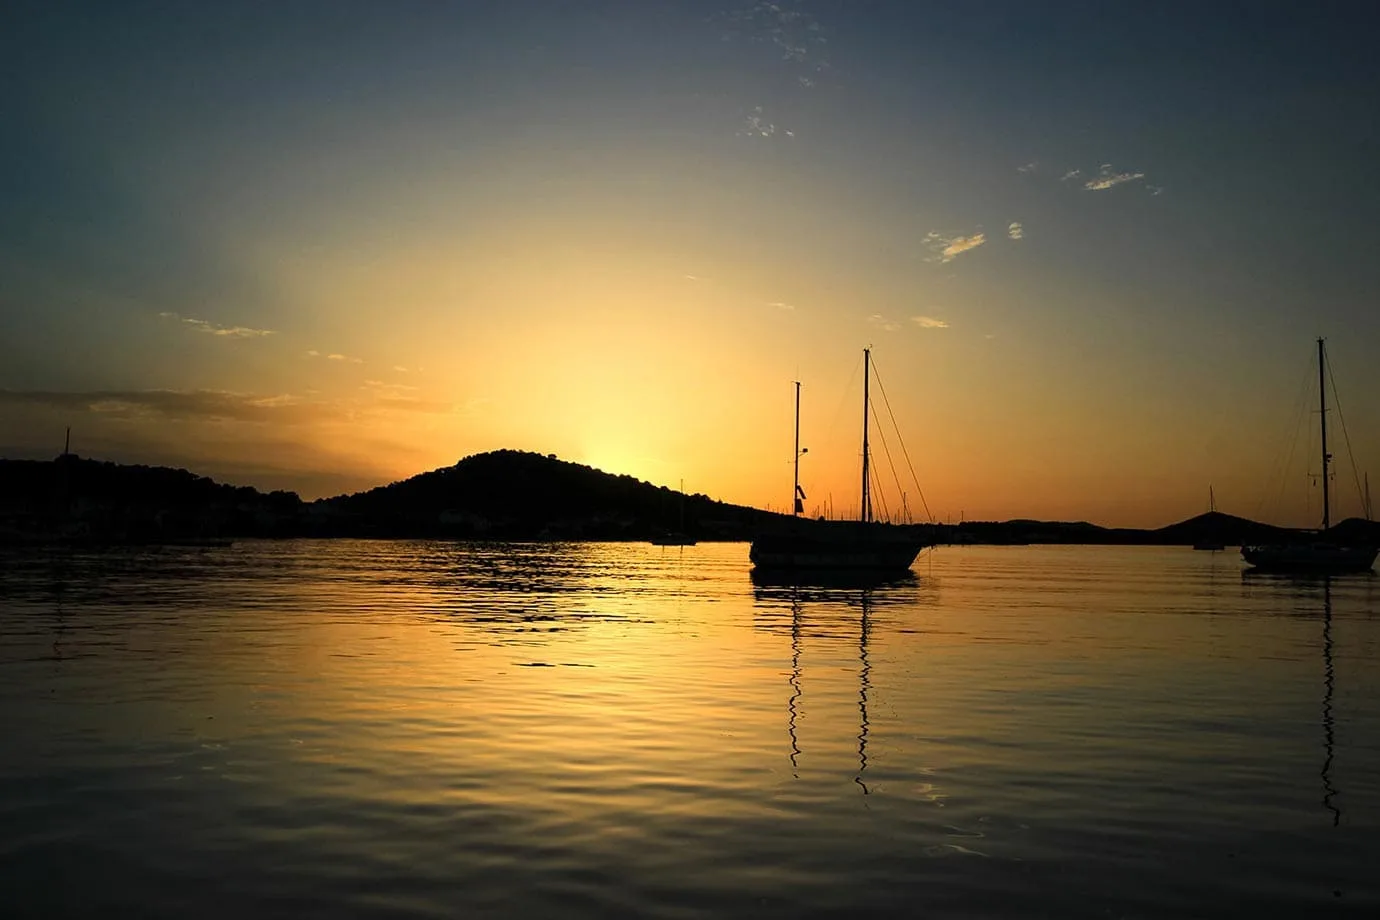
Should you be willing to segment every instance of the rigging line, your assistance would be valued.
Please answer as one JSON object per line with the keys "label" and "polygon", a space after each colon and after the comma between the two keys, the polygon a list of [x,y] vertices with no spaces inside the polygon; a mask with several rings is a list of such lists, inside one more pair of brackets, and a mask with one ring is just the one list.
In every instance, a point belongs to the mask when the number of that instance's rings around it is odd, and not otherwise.
{"label": "rigging line", "polygon": [[915,473],[913,465],[895,419],[886,394],[885,388],[880,376],[877,372],[875,358],[873,362],[873,371],[883,396],[883,400],[893,425],[896,430],[899,442],[908,467],[920,498],[928,521],[933,522],[934,518],[928,507],[922,488]]}
{"label": "rigging line", "polygon": [[[1289,427],[1285,429],[1284,435],[1288,440],[1289,449],[1287,454],[1277,449],[1274,454],[1275,464],[1272,468],[1265,494],[1262,495],[1258,510],[1263,512],[1273,499],[1273,510],[1278,510],[1283,492],[1287,485],[1288,469],[1291,464],[1299,433],[1308,414],[1307,405],[1313,370],[1313,359],[1311,355],[1300,384],[1289,420]],[[1272,494],[1271,486],[1277,481],[1279,489],[1278,494]]]}
{"label": "rigging line", "polygon": [[874,465],[869,472],[873,487],[873,492],[870,497],[874,503],[880,503],[882,510],[882,519],[890,524],[890,516],[889,509],[886,503],[879,472]]}
{"label": "rigging line", "polygon": [[[1288,474],[1297,445],[1299,433],[1308,414],[1307,403],[1314,367],[1313,358],[1311,354],[1298,390],[1289,422],[1284,434],[1288,441],[1288,453],[1277,448],[1274,454],[1275,459],[1265,483],[1265,488],[1256,506],[1256,516],[1261,517],[1270,517],[1282,507],[1283,495],[1288,485]],[[1283,447],[1283,437],[1279,443]],[[1278,491],[1273,487],[1278,483]]]}
{"label": "rigging line", "polygon": [[875,405],[870,407],[872,416],[877,423],[878,431],[878,436],[881,440],[884,449],[884,453],[887,459],[896,485],[898,490],[898,495],[904,495],[904,489],[896,472],[896,468],[880,423],[880,418],[875,408]]}
{"label": "rigging line", "polygon": [[853,405],[850,395],[854,381],[858,378],[863,359],[860,354],[853,366],[848,383],[841,394],[833,417],[825,433],[824,443],[831,446],[835,445],[835,435],[839,429],[840,422],[846,408]]}
{"label": "rigging line", "polygon": [[1327,374],[1333,390],[1333,406],[1337,409],[1338,418],[1342,428],[1345,443],[1358,496],[1363,495],[1358,468],[1354,456],[1336,386],[1331,363],[1327,362]]}

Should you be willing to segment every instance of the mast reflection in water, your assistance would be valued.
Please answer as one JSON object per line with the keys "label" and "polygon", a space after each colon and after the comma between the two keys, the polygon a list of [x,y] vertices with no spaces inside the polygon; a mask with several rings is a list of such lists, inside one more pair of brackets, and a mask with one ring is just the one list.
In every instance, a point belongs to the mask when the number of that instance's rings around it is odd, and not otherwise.
{"label": "mast reflection in water", "polygon": [[[791,669],[789,679],[791,690],[787,703],[787,730],[793,779],[799,779],[800,742],[798,721],[802,710],[801,660],[804,632],[808,624],[816,638],[841,638],[853,631],[857,637],[857,769],[852,781],[868,796],[872,791],[863,777],[868,768],[869,694],[872,688],[869,648],[873,609],[877,604],[914,605],[919,582],[912,572],[885,576],[851,572],[824,573],[774,572],[755,569],[752,573],[755,601],[770,611],[786,600],[790,608]],[[780,629],[780,623],[759,611],[758,624],[772,630]],[[814,608],[807,624],[806,605]]]}
{"label": "mast reflection in water", "polygon": [[1323,602],[1322,646],[1324,666],[1324,691],[1322,705],[1322,720],[1325,754],[1321,770],[1324,793],[1323,804],[1331,813],[1333,826],[1339,826],[1341,818],[1341,810],[1332,802],[1337,793],[1331,779],[1331,770],[1334,757],[1334,721],[1332,704],[1335,685],[1335,676],[1333,658],[1331,578],[1323,578]]}

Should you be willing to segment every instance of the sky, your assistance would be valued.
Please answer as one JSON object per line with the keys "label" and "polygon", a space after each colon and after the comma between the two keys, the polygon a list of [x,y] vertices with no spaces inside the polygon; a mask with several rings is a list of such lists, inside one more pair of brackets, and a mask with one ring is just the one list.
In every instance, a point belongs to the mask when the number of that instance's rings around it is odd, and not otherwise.
{"label": "sky", "polygon": [[66,426],[81,456],[184,467],[225,481],[323,496],[368,488],[498,448],[529,449],[733,502],[782,509],[790,502],[794,381],[801,381],[802,480],[809,512],[855,513],[859,502],[862,350],[870,345],[886,401],[875,406],[888,442],[873,453],[887,509],[940,520],[1034,518],[1155,527],[1205,511],[1211,486],[1220,510],[1283,524],[1312,524],[1319,515],[1315,338],[1325,336],[1343,414],[1331,413],[1338,517],[1359,513],[1358,476],[1380,469],[1380,231],[1380,68],[1370,42],[1379,16],[1366,5],[836,2],[538,2],[20,3],[0,15],[0,456],[46,458],[60,453]]}

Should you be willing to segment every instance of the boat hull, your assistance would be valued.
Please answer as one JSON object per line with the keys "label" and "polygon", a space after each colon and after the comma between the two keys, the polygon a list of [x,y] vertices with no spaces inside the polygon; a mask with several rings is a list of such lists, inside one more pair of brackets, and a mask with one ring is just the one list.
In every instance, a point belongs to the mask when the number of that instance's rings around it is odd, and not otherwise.
{"label": "boat hull", "polygon": [[832,528],[827,525],[816,525],[816,529],[799,532],[762,535],[753,540],[749,554],[750,561],[758,569],[793,571],[868,572],[906,572],[920,553],[930,542],[912,535],[871,529],[880,525]]}
{"label": "boat hull", "polygon": [[1256,569],[1276,571],[1319,572],[1361,572],[1371,570],[1379,552],[1376,547],[1362,546],[1349,546],[1320,543],[1243,546],[1241,552],[1246,562]]}

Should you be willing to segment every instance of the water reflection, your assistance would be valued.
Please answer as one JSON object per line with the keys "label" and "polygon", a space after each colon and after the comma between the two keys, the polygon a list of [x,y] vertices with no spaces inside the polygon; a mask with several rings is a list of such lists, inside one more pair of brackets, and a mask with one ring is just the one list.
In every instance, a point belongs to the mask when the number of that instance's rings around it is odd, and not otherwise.
{"label": "water reflection", "polygon": [[269,916],[283,902],[321,916],[435,917],[488,911],[537,916],[855,916],[909,913],[937,916],[1176,916],[1214,908],[1308,915],[1335,902],[1375,903],[1375,843],[1367,833],[1378,790],[1361,767],[1379,757],[1373,672],[1344,665],[1372,657],[1380,631],[1370,580],[1257,581],[1203,598],[1208,560],[1153,548],[967,548],[935,555],[933,575],[895,580],[749,578],[745,546],[485,546],[400,541],[262,542],[198,554],[182,550],[49,559],[0,557],[0,716],[10,742],[0,754],[0,886],[24,916],[207,916],[205,878],[223,879],[222,916]]}
{"label": "water reflection", "polygon": [[1321,770],[1324,791],[1323,804],[1332,814],[1334,826],[1339,826],[1341,818],[1341,810],[1332,803],[1337,791],[1331,782],[1331,768],[1334,756],[1334,721],[1332,709],[1332,702],[1335,685],[1335,677],[1333,661],[1331,580],[1324,580],[1323,588],[1324,594],[1322,645],[1324,661],[1324,690],[1322,706],[1322,719],[1325,755]]}
{"label": "water reflection", "polygon": [[864,795],[870,795],[870,790],[862,778],[867,766],[866,746],[869,726],[867,708],[870,672],[867,647],[870,624],[870,589],[864,589],[860,602],[861,609],[859,647],[860,668],[859,673],[859,700],[860,724],[858,743],[859,771],[854,781],[861,787]]}
{"label": "water reflection", "polygon": [[1322,804],[1331,817],[1332,827],[1340,826],[1342,813],[1335,800],[1339,793],[1333,782],[1332,771],[1335,755],[1335,718],[1333,708],[1336,680],[1334,661],[1333,620],[1333,586],[1334,578],[1340,583],[1372,582],[1374,577],[1368,573],[1344,576],[1334,576],[1325,574],[1263,573],[1247,569],[1242,574],[1243,584],[1281,587],[1302,599],[1309,600],[1321,594],[1321,611],[1307,604],[1291,611],[1291,615],[1307,617],[1320,616],[1323,683],[1320,720],[1323,738],[1323,759],[1319,773],[1323,789]]}
{"label": "water reflection", "polygon": [[801,623],[802,611],[798,598],[793,597],[791,605],[792,616],[791,633],[792,658],[790,683],[792,690],[788,703],[788,729],[791,747],[790,759],[793,777],[799,780],[798,761],[800,753],[799,741],[797,731],[798,704],[801,694],[801,675],[800,666],[801,644]]}
{"label": "water reflection", "polygon": [[[757,627],[774,633],[789,629],[791,652],[790,695],[787,701],[787,732],[790,742],[790,759],[793,777],[799,780],[799,759],[801,752],[798,721],[801,713],[801,659],[803,639],[807,629],[816,638],[839,640],[856,635],[857,675],[857,770],[852,779],[866,797],[873,792],[866,780],[870,723],[868,707],[872,684],[872,663],[869,656],[869,645],[874,627],[874,610],[879,606],[916,607],[921,600],[920,583],[913,573],[880,577],[847,572],[831,573],[764,573],[752,571]],[[789,622],[784,622],[783,609],[789,609]]]}

